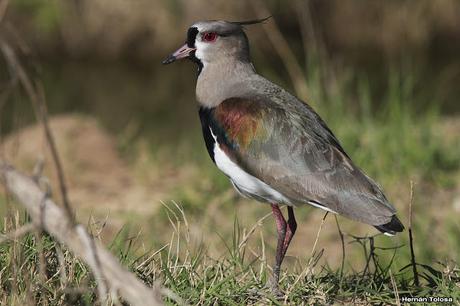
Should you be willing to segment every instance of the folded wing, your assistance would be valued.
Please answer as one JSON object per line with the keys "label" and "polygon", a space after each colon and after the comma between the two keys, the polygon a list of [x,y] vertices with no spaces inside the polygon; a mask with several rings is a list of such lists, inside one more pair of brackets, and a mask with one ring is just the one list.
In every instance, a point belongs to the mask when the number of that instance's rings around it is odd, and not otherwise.
{"label": "folded wing", "polygon": [[307,105],[297,100],[286,103],[261,96],[227,99],[212,111],[211,121],[231,159],[247,172],[256,177],[296,203],[308,203],[323,207],[352,219],[372,225],[383,225],[392,221],[395,211],[377,184],[354,165],[332,133],[318,115]]}

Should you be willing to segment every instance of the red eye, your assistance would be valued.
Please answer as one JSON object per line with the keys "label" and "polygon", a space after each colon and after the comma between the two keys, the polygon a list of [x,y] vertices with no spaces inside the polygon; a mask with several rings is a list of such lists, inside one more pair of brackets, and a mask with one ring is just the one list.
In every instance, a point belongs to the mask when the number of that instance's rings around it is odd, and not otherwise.
{"label": "red eye", "polygon": [[217,38],[217,34],[213,32],[207,32],[202,35],[202,40],[206,42],[212,42],[216,40]]}

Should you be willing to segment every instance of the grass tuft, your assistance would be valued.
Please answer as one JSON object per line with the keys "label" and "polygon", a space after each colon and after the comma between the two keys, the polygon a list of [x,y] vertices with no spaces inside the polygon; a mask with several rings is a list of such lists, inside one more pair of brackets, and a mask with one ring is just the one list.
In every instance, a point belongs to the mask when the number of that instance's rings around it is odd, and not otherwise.
{"label": "grass tuft", "polygon": [[[397,304],[402,296],[418,297],[433,296],[452,297],[456,302],[460,301],[460,268],[453,263],[418,264],[420,285],[415,284],[410,262],[399,270],[395,261],[407,244],[389,248],[380,246],[375,240],[376,236],[364,237],[345,237],[347,243],[353,244],[363,255],[360,269],[343,273],[338,269],[332,269],[327,264],[319,266],[319,258],[324,254],[323,249],[313,253],[311,258],[298,258],[294,268],[284,267],[280,281],[280,287],[287,294],[282,300],[272,296],[266,284],[272,269],[266,258],[264,236],[257,236],[257,231],[245,230],[235,218],[232,240],[219,257],[210,257],[203,245],[197,248],[190,238],[190,229],[185,213],[178,204],[164,205],[170,219],[170,226],[167,230],[171,235],[170,242],[159,249],[140,254],[135,246],[139,237],[126,235],[126,230],[121,230],[111,245],[112,252],[147,284],[159,283],[170,289],[186,304],[226,304],[230,305],[253,304],[301,304],[305,305],[320,304]],[[7,305],[37,304],[42,305],[92,305],[97,303],[95,283],[86,265],[47,235],[41,236],[41,242],[32,232],[23,236],[0,244],[0,289],[1,303]],[[4,229],[10,231],[21,223],[17,218],[13,221],[5,218]],[[40,252],[43,252],[46,275],[40,275]],[[166,304],[175,304],[174,300],[166,298]],[[389,253],[391,260],[383,260]]]}

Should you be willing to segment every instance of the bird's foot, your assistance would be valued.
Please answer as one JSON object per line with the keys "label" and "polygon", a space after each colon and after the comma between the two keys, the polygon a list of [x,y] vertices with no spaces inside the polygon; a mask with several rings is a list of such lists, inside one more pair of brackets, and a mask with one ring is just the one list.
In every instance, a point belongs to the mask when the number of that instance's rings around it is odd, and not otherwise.
{"label": "bird's foot", "polygon": [[272,295],[277,299],[283,299],[285,295],[284,294],[280,289],[279,286],[279,280],[276,278],[274,277],[270,279],[267,284],[268,289],[270,290]]}

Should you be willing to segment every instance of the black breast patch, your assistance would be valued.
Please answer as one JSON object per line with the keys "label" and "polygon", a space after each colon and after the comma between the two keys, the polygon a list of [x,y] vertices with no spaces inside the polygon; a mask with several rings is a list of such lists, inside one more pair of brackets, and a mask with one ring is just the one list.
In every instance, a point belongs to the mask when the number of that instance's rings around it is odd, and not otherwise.
{"label": "black breast patch", "polygon": [[199,107],[199,114],[202,128],[203,138],[204,138],[207,150],[213,162],[215,163],[214,154],[215,139],[214,138],[211,133],[211,131],[212,113],[213,109],[203,107]]}
{"label": "black breast patch", "polygon": [[[217,143],[224,146],[233,151],[237,149],[237,145],[230,140],[227,136],[226,132],[219,123],[216,119],[214,115],[215,108],[207,108],[201,106],[199,109],[199,114],[202,127],[202,131],[208,153],[215,164],[214,153],[214,147],[217,139]],[[212,136],[215,135],[216,139]]]}

